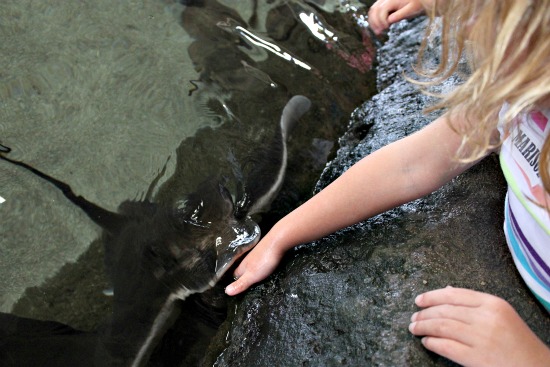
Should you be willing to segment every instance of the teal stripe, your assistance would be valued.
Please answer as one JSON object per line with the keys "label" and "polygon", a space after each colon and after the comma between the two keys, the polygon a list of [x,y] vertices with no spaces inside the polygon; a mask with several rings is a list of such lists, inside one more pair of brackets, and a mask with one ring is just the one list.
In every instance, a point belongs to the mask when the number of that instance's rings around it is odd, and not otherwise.
{"label": "teal stripe", "polygon": [[550,302],[549,302],[541,297],[529,287],[529,288],[531,291],[535,296],[540,303],[545,307],[548,312],[550,312]]}

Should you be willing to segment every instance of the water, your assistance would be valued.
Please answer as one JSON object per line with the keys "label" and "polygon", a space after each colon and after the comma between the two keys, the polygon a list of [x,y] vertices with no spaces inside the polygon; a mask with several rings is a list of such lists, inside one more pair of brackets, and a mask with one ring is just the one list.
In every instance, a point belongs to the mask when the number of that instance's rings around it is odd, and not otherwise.
{"label": "water", "polygon": [[[184,138],[193,135],[199,127],[211,123],[187,96],[188,80],[197,78],[186,51],[186,45],[190,40],[178,22],[172,8],[161,2],[109,1],[60,3],[53,1],[4,1],[0,9],[0,71],[0,140],[13,149],[11,156],[24,161],[70,184],[77,193],[113,211],[123,200],[134,197],[146,188],[158,169]],[[38,285],[68,261],[74,261],[99,234],[98,228],[53,188],[28,174],[2,163],[0,194],[7,201],[1,206],[0,306],[3,311],[8,311],[27,286]],[[185,114],[200,117],[183,120]]]}
{"label": "water", "polygon": [[[254,1],[238,2],[230,1],[203,1],[205,6],[186,6],[169,0],[68,2],[23,0],[1,2],[0,14],[0,143],[11,148],[10,157],[25,162],[70,185],[76,194],[112,212],[124,201],[141,198],[158,176],[153,197],[158,201],[174,202],[195,189],[204,178],[228,168],[228,141],[236,158],[253,154],[276,128],[283,107],[290,96],[302,93],[312,100],[313,107],[292,134],[288,175],[282,192],[263,222],[268,224],[307,198],[352,110],[373,91],[372,46],[356,25],[355,12],[348,2]],[[103,271],[101,229],[51,185],[24,170],[0,160],[0,311],[27,317],[60,321],[82,330],[96,330],[110,310],[111,298],[102,293],[109,286]],[[166,173],[158,175],[165,165]]]}

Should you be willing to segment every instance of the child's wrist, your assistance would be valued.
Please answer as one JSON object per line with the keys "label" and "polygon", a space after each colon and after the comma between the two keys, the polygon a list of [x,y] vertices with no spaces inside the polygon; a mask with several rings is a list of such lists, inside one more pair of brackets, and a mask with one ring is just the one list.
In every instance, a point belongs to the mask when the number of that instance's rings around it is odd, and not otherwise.
{"label": "child's wrist", "polygon": [[269,242],[271,247],[273,251],[281,255],[298,244],[293,242],[293,237],[292,232],[293,228],[292,224],[283,218],[273,226],[268,235],[272,237]]}

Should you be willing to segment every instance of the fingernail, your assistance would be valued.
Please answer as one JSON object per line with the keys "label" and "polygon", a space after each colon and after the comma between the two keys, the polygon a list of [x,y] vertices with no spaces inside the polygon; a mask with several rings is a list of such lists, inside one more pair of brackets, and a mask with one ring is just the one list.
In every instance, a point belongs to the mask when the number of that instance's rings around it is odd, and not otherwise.
{"label": "fingernail", "polygon": [[421,302],[423,295],[421,294],[422,295],[418,295],[415,299],[415,304],[418,305],[419,305],[420,301]]}
{"label": "fingernail", "polygon": [[233,286],[232,285],[228,285],[225,289],[225,293],[229,295],[229,293],[233,290]]}
{"label": "fingernail", "polygon": [[416,322],[411,322],[413,323],[410,323],[408,328],[411,333],[415,333],[413,331],[416,325]]}
{"label": "fingernail", "polygon": [[416,312],[412,314],[411,318],[411,322],[415,322],[418,314],[418,312]]}

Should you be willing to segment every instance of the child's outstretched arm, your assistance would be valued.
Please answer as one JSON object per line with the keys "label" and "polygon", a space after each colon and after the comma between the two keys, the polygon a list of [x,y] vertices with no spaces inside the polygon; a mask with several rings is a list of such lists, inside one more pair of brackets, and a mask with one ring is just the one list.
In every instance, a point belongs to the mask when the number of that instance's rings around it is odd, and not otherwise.
{"label": "child's outstretched arm", "polygon": [[369,155],[353,166],[340,177],[312,198],[279,221],[244,259],[234,272],[234,276],[238,279],[226,288],[226,294],[233,295],[240,293],[256,283],[264,279],[274,271],[286,251],[295,246],[315,240],[401,204],[423,196],[433,191],[472,165],[459,164],[456,160],[456,153],[462,139],[448,124],[448,113],[418,132],[391,144]]}
{"label": "child's outstretched arm", "polygon": [[499,298],[488,294],[466,289],[448,287],[431,291],[418,296],[415,301],[417,305],[424,308],[412,316],[409,328],[413,334],[423,336],[422,343],[428,349],[465,366],[548,366],[550,362],[550,349],[534,334],[511,306],[505,301]]}
{"label": "child's outstretched arm", "polygon": [[424,13],[425,8],[430,8],[434,0],[378,0],[370,7],[368,14],[368,19],[369,25],[374,32],[378,35],[388,28],[392,24],[405,19],[411,18]]}

